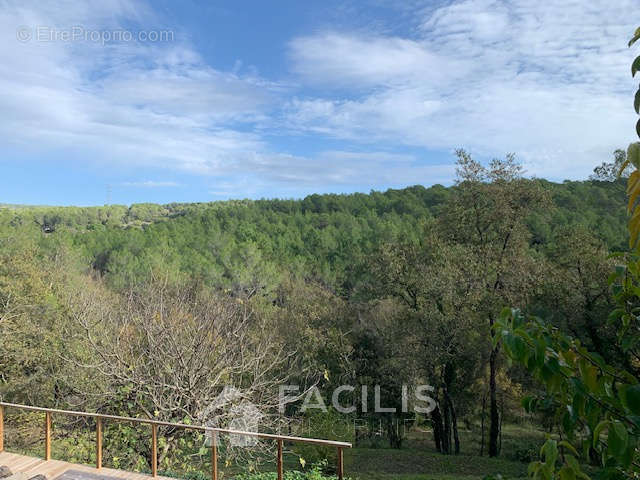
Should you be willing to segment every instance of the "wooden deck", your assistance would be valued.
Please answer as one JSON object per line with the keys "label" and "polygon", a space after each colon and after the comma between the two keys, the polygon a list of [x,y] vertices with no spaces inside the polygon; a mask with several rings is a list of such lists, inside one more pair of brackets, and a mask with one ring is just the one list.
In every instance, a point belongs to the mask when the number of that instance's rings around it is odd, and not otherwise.
{"label": "wooden deck", "polygon": [[[149,475],[106,468],[97,469],[89,466],[74,464],[57,460],[52,460],[46,461],[42,459],[15,454],[4,451],[0,453],[0,466],[8,466],[13,474],[23,473],[27,480],[37,475],[43,475],[49,480],[53,480],[62,475],[68,473],[65,477],[72,477],[79,480],[85,478],[93,480],[97,480],[97,477],[104,479],[139,480],[149,480],[153,478]],[[154,478],[163,480],[175,480],[160,476]],[[86,473],[86,477],[82,476]]]}

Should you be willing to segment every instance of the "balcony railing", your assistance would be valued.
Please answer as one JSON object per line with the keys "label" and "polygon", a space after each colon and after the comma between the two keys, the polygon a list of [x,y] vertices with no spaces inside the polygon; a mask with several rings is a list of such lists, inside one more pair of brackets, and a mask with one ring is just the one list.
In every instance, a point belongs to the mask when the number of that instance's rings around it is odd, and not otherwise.
{"label": "balcony railing", "polygon": [[[51,446],[52,418],[54,414],[65,415],[95,419],[96,427],[96,469],[102,469],[103,447],[102,443],[103,431],[103,425],[104,421],[123,422],[151,425],[151,470],[153,478],[158,476],[158,427],[162,426],[215,434],[227,434],[245,436],[274,441],[277,445],[277,468],[278,480],[283,480],[283,451],[285,442],[312,444],[337,448],[337,475],[339,480],[344,480],[344,449],[353,447],[350,443],[301,437],[243,431],[160,421],[151,419],[137,418],[46,408],[0,402],[0,452],[4,451],[4,423],[5,407],[44,413],[45,451],[45,460],[51,460]],[[218,454],[216,442],[212,442],[211,448],[212,470],[212,480],[218,480]]]}

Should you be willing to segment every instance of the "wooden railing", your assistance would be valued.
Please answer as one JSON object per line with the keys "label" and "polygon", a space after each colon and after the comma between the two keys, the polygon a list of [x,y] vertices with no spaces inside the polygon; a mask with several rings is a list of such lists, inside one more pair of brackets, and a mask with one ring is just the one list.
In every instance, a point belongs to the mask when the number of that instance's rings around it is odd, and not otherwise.
{"label": "wooden railing", "polygon": [[[344,479],[344,449],[353,447],[350,443],[301,437],[233,430],[204,426],[198,426],[147,419],[117,416],[111,415],[54,409],[0,402],[0,453],[4,450],[4,414],[5,407],[44,413],[45,447],[45,460],[51,460],[51,449],[52,415],[57,414],[96,419],[96,469],[102,469],[102,453],[103,421],[128,422],[139,424],[146,424],[151,426],[151,469],[153,478],[158,476],[158,455],[157,451],[158,439],[158,427],[162,426],[218,434],[228,434],[253,437],[277,442],[277,468],[278,480],[283,480],[283,451],[285,442],[312,444],[337,448],[337,475],[340,480]],[[217,459],[218,455],[216,442],[213,440],[211,447],[212,469],[212,480],[218,480]]]}

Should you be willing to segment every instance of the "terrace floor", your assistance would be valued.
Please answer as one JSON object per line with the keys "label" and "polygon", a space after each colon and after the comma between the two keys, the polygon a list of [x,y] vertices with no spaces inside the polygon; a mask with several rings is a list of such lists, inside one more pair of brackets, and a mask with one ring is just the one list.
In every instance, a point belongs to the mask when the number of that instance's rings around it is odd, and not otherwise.
{"label": "terrace floor", "polygon": [[[7,466],[13,474],[22,474],[27,480],[37,475],[43,475],[49,480],[53,480],[61,477],[60,480],[148,480],[154,478],[149,475],[118,470],[107,468],[98,469],[88,466],[75,464],[57,460],[52,460],[46,461],[43,459],[16,454],[4,451],[0,453],[0,466]],[[170,480],[166,477],[155,477],[160,480]]]}

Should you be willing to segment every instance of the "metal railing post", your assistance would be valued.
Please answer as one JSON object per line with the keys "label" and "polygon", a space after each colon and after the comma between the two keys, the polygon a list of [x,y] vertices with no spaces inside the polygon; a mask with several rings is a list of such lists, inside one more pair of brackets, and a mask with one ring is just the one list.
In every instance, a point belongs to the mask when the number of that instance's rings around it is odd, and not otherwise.
{"label": "metal railing post", "polygon": [[45,416],[45,460],[47,461],[51,460],[51,413],[46,411]]}
{"label": "metal railing post", "polygon": [[103,452],[102,443],[103,439],[102,424],[102,418],[98,417],[96,419],[96,467],[98,470],[102,468],[102,456]]}
{"label": "metal railing post", "polygon": [[283,440],[278,438],[277,469],[278,480],[283,480]]}
{"label": "metal railing post", "polygon": [[4,451],[4,408],[1,404],[0,407],[0,452]]}
{"label": "metal railing post", "polygon": [[152,423],[152,466],[152,476],[157,478],[157,425]]}
{"label": "metal railing post", "polygon": [[218,458],[217,451],[217,438],[214,434],[213,438],[211,454],[212,454],[212,480],[218,480]]}

